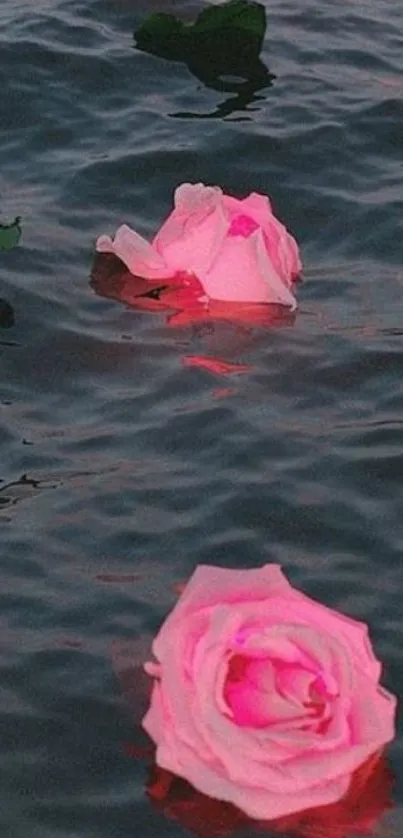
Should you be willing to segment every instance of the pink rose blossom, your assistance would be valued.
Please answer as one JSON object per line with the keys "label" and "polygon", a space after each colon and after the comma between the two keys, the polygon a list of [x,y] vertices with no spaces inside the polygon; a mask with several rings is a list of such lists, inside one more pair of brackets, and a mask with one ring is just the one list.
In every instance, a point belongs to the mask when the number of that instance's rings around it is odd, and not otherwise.
{"label": "pink rose blossom", "polygon": [[253,570],[229,570],[199,565],[153,643],[154,662],[146,665],[147,672],[155,678],[150,707],[142,724],[156,745],[156,765],[188,780],[199,792],[233,804],[253,818],[268,820],[336,802],[347,793],[353,773],[373,754],[380,751],[394,736],[395,698],[379,685],[381,667],[372,650],[366,625],[333,611],[292,588],[278,565],[272,564]]}
{"label": "pink rose blossom", "polygon": [[150,280],[171,278],[178,275],[193,277],[200,283],[202,293],[211,299],[237,302],[276,303],[295,309],[296,301],[291,289],[302,270],[297,243],[281,222],[273,215],[269,198],[254,192],[242,200],[225,195],[219,187],[185,183],[175,190],[175,208],[150,244],[125,224],[117,230],[114,240],[105,235],[99,237],[96,245],[98,252],[114,253],[127,267],[132,274]]}

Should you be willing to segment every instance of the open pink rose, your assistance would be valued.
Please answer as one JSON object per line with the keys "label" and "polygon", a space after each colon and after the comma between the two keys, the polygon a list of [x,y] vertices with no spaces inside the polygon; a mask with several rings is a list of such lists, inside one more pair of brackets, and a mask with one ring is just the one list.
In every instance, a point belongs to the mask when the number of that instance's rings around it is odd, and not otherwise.
{"label": "open pink rose", "polygon": [[147,671],[155,678],[150,706],[142,725],[156,744],[156,765],[188,780],[199,791],[211,797],[233,803],[252,818],[268,820],[336,802],[348,792],[352,775],[371,755],[381,750],[394,736],[395,698],[379,685],[381,667],[373,653],[366,626],[317,603],[291,587],[277,564],[246,571],[199,566],[152,644],[157,663],[146,664]]}
{"label": "open pink rose", "polygon": [[295,308],[296,301],[291,289],[301,270],[298,246],[283,224],[274,217],[268,197],[254,193],[242,200],[225,195],[219,187],[185,183],[175,190],[175,208],[150,244],[125,224],[117,230],[114,240],[105,235],[99,237],[96,245],[98,252],[113,253],[122,260],[132,274],[150,280],[171,278],[176,275],[193,277],[200,283],[202,291],[209,298],[221,301],[275,303]]}

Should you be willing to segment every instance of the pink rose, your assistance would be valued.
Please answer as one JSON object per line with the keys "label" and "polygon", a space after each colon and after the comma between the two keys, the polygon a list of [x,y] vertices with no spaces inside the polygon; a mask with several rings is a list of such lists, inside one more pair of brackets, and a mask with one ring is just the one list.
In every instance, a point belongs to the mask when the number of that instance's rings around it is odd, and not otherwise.
{"label": "pink rose", "polygon": [[269,199],[254,192],[242,201],[224,194],[220,188],[186,183],[176,188],[174,209],[150,245],[145,239],[124,224],[117,230],[114,240],[104,235],[98,238],[96,247],[99,252],[112,252],[124,263],[132,274],[150,280],[171,278],[179,274],[197,278],[208,298],[224,301],[278,303],[295,309],[296,301],[291,288],[302,270],[297,243],[273,214]]}
{"label": "pink rose", "polygon": [[371,755],[381,750],[394,736],[395,698],[379,685],[381,667],[373,652],[365,625],[327,608],[292,588],[277,564],[246,571],[199,566],[153,642],[153,650],[157,663],[148,663],[145,670],[155,678],[150,706],[142,725],[156,744],[156,765],[188,780],[200,793],[232,803],[253,818],[268,820],[339,801],[348,791],[352,775]]}

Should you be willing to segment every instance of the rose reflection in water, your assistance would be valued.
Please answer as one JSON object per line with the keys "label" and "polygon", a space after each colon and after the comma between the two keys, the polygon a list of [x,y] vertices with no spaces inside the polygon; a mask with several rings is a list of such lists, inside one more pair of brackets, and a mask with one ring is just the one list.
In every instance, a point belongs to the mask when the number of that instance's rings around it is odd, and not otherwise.
{"label": "rose reflection in water", "polygon": [[[253,328],[266,328],[290,326],[295,322],[296,313],[281,305],[249,303],[234,303],[211,300],[206,303],[199,298],[205,293],[194,276],[190,280],[186,275],[178,274],[171,279],[151,281],[132,275],[117,257],[107,254],[97,254],[94,259],[90,281],[90,285],[98,295],[124,303],[134,309],[154,314],[167,313],[166,322],[170,327],[194,327],[198,335],[212,335],[219,322],[230,324],[236,338],[236,345],[231,340],[232,352],[238,352],[253,343]],[[218,375],[239,374],[249,372],[252,367],[248,364],[235,362],[222,358],[199,355],[187,355],[183,359],[184,366],[196,366]]]}
{"label": "rose reflection in water", "polygon": [[376,754],[367,761],[353,776],[349,791],[341,801],[330,805],[308,810],[268,822],[253,821],[232,805],[208,797],[198,792],[184,780],[155,765],[151,769],[147,785],[147,793],[153,804],[164,812],[166,816],[177,821],[184,827],[202,838],[217,838],[234,833],[241,828],[258,831],[263,834],[293,838],[349,838],[356,835],[370,835],[383,815],[392,808],[391,796],[393,777],[386,760],[382,755]]}

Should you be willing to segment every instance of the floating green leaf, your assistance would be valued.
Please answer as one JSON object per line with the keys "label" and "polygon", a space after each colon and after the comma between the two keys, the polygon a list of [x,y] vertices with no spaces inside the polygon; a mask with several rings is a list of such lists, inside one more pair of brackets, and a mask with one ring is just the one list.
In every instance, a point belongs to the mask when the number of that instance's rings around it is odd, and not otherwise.
{"label": "floating green leaf", "polygon": [[226,36],[231,36],[235,29],[240,36],[252,43],[257,53],[261,50],[266,26],[266,17],[264,5],[250,0],[231,0],[221,5],[208,7],[200,13],[193,26],[188,29],[193,36],[204,33],[214,36],[218,31],[225,32]]}
{"label": "floating green leaf", "polygon": [[21,235],[22,230],[20,225],[21,219],[20,217],[16,217],[12,223],[7,225],[0,224],[0,251],[10,250],[18,245]]}
{"label": "floating green leaf", "polygon": [[169,59],[184,62],[195,75],[207,84],[214,87],[213,80],[223,75],[241,76],[249,81],[258,78],[260,82],[267,82],[271,77],[259,58],[266,27],[266,13],[263,5],[253,0],[229,0],[229,2],[216,6],[209,7],[202,11],[193,24],[185,24],[170,14],[161,13],[153,14],[143,22],[134,35],[137,47],[141,50]]}
{"label": "floating green leaf", "polygon": [[178,20],[172,15],[164,13],[154,13],[147,18],[135,33],[136,44],[139,49],[166,58],[173,60],[184,60],[183,55],[186,48],[186,40],[187,32],[184,24]]}

